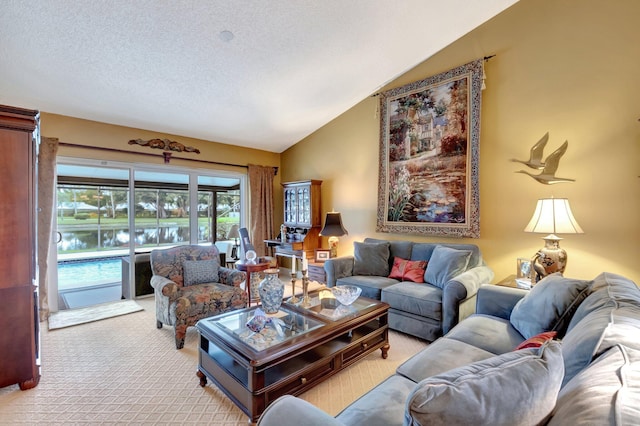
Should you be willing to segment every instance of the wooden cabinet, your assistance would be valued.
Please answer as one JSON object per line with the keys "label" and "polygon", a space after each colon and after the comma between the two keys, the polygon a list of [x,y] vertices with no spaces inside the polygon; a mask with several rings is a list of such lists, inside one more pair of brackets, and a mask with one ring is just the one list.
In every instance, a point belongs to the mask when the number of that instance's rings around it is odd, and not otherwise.
{"label": "wooden cabinet", "polygon": [[287,236],[283,241],[280,234],[277,240],[270,240],[276,245],[276,255],[288,256],[314,258],[315,249],[320,247],[321,240],[320,233],[322,220],[321,213],[321,187],[322,181],[318,180],[300,181],[283,183],[284,215],[284,224],[287,228]]}
{"label": "wooden cabinet", "polygon": [[16,384],[23,390],[33,388],[38,384],[40,376],[39,345],[39,327],[37,295],[35,228],[35,164],[38,136],[39,115],[37,111],[28,110],[0,105],[0,148],[3,152],[0,156],[0,186],[2,190],[2,202],[0,202],[0,268],[3,278],[0,282],[0,300],[2,304],[0,311],[0,387]]}
{"label": "wooden cabinet", "polygon": [[288,227],[321,227],[321,212],[320,208],[321,188],[322,181],[314,180],[291,182],[283,184],[284,192],[284,224]]}

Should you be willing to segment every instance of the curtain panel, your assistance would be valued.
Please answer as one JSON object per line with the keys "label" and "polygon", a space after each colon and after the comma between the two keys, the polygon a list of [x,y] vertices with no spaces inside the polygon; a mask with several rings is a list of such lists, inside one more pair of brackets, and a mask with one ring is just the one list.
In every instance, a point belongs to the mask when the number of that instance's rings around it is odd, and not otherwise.
{"label": "curtain panel", "polygon": [[37,198],[38,207],[37,220],[37,243],[39,295],[39,317],[40,321],[46,321],[49,315],[48,284],[48,261],[52,235],[55,188],[56,157],[58,148],[58,138],[53,138],[41,137],[38,154],[37,179],[38,177]]}
{"label": "curtain panel", "polygon": [[275,172],[273,166],[261,166],[249,164],[248,167],[250,205],[250,226],[251,238],[257,254],[261,257],[266,256],[266,248],[263,240],[272,238],[274,234],[273,225],[273,184]]}

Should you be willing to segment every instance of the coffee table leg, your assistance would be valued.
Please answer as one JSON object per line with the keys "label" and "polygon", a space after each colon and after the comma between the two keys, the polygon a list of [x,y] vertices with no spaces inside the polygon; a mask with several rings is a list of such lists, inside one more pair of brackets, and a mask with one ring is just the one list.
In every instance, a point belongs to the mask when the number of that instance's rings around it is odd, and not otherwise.
{"label": "coffee table leg", "polygon": [[383,359],[387,359],[388,355],[388,350],[390,349],[390,345],[388,343],[381,348],[382,356]]}
{"label": "coffee table leg", "polygon": [[207,383],[207,379],[206,375],[199,370],[198,370],[196,374],[199,378],[200,380],[200,385],[201,387],[205,387]]}

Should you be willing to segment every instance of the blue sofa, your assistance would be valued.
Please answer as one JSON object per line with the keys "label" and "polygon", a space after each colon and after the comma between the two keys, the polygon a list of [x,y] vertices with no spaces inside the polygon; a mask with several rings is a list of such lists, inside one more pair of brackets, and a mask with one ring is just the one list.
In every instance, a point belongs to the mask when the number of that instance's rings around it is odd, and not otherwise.
{"label": "blue sofa", "polygon": [[[530,292],[514,288],[485,285],[478,291],[476,312],[445,335],[400,365],[394,374],[348,406],[334,418],[302,399],[286,395],[273,402],[265,411],[257,423],[262,426],[285,426],[303,423],[308,426],[363,425],[367,426],[472,424],[479,425],[637,425],[640,417],[640,290],[634,282],[618,275],[605,272],[591,281],[576,280],[553,274],[540,281]],[[555,332],[560,340],[540,341],[540,333]]]}
{"label": "blue sofa", "polygon": [[[362,242],[354,242],[354,255],[328,259],[324,265],[328,287],[339,285],[354,285],[362,289],[362,296],[384,301],[390,305],[389,314],[389,328],[430,341],[434,340],[446,333],[461,320],[474,312],[477,290],[483,284],[490,283],[494,275],[492,271],[485,263],[477,246],[470,244],[417,243],[409,241],[391,241],[367,238]],[[396,258],[427,262],[424,277],[425,283],[417,283],[388,277]]]}

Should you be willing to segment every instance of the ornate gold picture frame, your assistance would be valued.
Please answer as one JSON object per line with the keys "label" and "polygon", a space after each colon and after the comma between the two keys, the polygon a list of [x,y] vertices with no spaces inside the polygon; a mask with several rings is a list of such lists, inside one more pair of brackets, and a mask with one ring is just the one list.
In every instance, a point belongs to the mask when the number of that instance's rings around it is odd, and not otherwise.
{"label": "ornate gold picture frame", "polygon": [[478,173],[481,95],[483,58],[442,73],[383,93],[380,97],[381,111],[380,162],[378,200],[377,231],[410,234],[479,238],[479,194]]}

